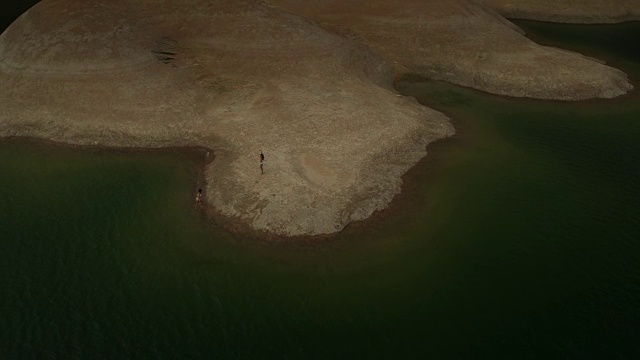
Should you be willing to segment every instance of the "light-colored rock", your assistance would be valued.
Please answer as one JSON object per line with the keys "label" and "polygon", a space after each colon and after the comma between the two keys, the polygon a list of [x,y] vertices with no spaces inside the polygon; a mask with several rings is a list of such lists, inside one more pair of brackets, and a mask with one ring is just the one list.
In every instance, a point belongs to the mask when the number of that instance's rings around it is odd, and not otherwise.
{"label": "light-colored rock", "polygon": [[336,32],[356,39],[366,44],[397,66],[399,72],[415,74],[428,78],[442,80],[502,95],[545,99],[576,100],[592,98],[609,98],[621,95],[631,90],[632,86],[623,72],[576,53],[539,45],[526,38],[521,30],[481,3],[464,0],[441,1],[437,0],[267,0],[273,5],[298,15],[313,19]]}
{"label": "light-colored rock", "polygon": [[[364,219],[376,210],[384,208],[400,189],[401,175],[426,154],[427,143],[453,134],[453,128],[444,115],[419,105],[413,99],[398,97],[392,86],[394,73],[391,65],[360,44],[330,33],[305,19],[248,1],[164,1],[144,2],[114,1],[44,0],[26,13],[0,36],[0,136],[30,136],[77,144],[98,144],[110,146],[138,146],[201,145],[215,150],[216,159],[206,169],[208,200],[220,213],[247,221],[253,228],[283,235],[321,234],[337,231],[353,220]],[[259,174],[258,151],[266,152],[265,175]]]}
{"label": "light-colored rock", "polygon": [[508,18],[525,19],[565,23],[584,23],[588,24],[609,23],[616,23],[628,21],[640,20],[640,1],[636,0],[525,0],[484,0],[486,4],[497,10],[500,14]]}

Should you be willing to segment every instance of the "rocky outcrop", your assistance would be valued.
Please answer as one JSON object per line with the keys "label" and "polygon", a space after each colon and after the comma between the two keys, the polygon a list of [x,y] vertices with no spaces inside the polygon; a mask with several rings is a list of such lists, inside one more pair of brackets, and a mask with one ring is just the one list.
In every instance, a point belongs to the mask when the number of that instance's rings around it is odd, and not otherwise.
{"label": "rocky outcrop", "polygon": [[587,24],[608,23],[615,23],[640,20],[640,1],[634,0],[576,0],[568,1],[546,0],[484,0],[486,4],[498,11],[503,17],[518,19],[525,19],[565,23],[583,23]]}
{"label": "rocky outcrop", "polygon": [[396,1],[376,0],[267,0],[273,5],[298,15],[313,19],[336,32],[349,36],[368,45],[395,65],[400,73],[410,73],[433,79],[442,80],[502,95],[544,99],[577,100],[592,98],[611,98],[628,92],[632,87],[624,73],[579,54],[536,44],[525,37],[520,29],[481,3],[464,0],[439,1],[433,0],[400,0]]}

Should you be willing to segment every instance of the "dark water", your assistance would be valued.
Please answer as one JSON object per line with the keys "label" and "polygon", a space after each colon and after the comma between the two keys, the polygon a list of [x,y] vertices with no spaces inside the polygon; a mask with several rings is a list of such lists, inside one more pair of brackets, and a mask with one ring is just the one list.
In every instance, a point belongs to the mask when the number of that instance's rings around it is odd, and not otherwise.
{"label": "dark water", "polygon": [[5,0],[0,3],[0,34],[14,21],[22,14],[35,4],[39,2],[38,0]]}
{"label": "dark water", "polygon": [[[350,227],[331,241],[318,244],[269,243],[228,234],[213,227],[191,208],[195,163],[184,155],[103,153],[12,142],[0,143],[0,285],[0,358],[295,358],[526,358],[637,358],[640,354],[640,188],[640,102],[637,94],[609,101],[570,103],[507,99],[441,83],[403,83],[400,89],[455,117],[460,136],[436,146],[427,163],[412,171],[403,196],[405,210],[396,210],[386,219]],[[606,47],[585,27],[530,23],[542,41],[563,41],[566,47],[612,56],[636,78],[640,57],[623,49],[637,43]],[[612,35],[620,28],[638,34],[639,24],[607,27]]]}

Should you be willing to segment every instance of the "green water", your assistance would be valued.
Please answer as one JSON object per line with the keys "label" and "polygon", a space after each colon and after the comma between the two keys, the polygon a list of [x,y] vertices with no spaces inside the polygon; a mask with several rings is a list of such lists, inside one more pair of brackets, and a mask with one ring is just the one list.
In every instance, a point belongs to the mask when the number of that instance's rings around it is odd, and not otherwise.
{"label": "green water", "polygon": [[[640,100],[637,93],[619,99],[576,104],[502,98],[441,83],[402,83],[400,89],[453,116],[459,136],[436,145],[427,161],[412,171],[400,204],[393,205],[391,215],[349,228],[332,240],[319,243],[273,243],[231,235],[207,223],[192,207],[195,173],[195,161],[181,154],[133,154],[74,150],[12,141],[0,143],[0,285],[0,358],[319,358],[563,358],[636,358],[640,353],[640,139]],[[634,78],[639,78],[640,56],[601,45],[588,27],[531,23],[542,42],[562,40],[567,48],[612,56]],[[607,27],[612,35],[621,28],[639,35],[640,24]]]}

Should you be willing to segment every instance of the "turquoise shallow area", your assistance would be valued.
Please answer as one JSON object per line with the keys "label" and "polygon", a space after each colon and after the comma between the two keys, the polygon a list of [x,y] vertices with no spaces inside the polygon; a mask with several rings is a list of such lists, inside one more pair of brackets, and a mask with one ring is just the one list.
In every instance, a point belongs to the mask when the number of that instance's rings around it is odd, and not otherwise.
{"label": "turquoise shallow area", "polygon": [[[510,99],[438,82],[400,83],[399,90],[454,117],[459,135],[432,148],[429,158],[409,173],[403,195],[386,216],[352,226],[331,241],[299,243],[274,243],[230,234],[211,225],[192,207],[196,162],[185,155],[164,153],[127,153],[72,149],[14,141],[0,142],[0,285],[0,358],[279,358],[399,358],[431,356],[435,358],[637,358],[640,354],[640,166],[640,98],[636,92],[620,99],[571,103]],[[624,47],[635,47],[637,42],[612,44],[598,40],[601,35],[640,34],[640,23],[615,25],[594,33],[591,27],[518,22],[538,40],[603,57],[627,71],[634,80],[640,76],[640,55]]]}

